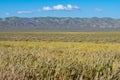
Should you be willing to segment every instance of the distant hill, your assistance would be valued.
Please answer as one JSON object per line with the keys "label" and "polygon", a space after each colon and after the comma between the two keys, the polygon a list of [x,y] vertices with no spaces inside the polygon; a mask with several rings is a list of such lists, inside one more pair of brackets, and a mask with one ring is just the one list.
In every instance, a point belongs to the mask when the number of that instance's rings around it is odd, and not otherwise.
{"label": "distant hill", "polygon": [[91,18],[71,18],[67,17],[65,18],[49,17],[43,17],[31,18],[27,18],[13,17],[9,17],[7,18],[0,18],[0,31],[120,31],[120,19],[104,18],[99,18],[95,17]]}

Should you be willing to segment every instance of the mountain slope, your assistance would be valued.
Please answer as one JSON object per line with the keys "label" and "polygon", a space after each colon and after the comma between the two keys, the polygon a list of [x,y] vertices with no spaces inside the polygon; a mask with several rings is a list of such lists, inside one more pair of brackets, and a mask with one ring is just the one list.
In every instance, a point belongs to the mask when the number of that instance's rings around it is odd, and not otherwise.
{"label": "mountain slope", "polygon": [[66,18],[68,17],[64,18],[48,17],[32,18],[25,18],[13,17],[10,17],[6,18],[1,18],[0,21],[0,31],[103,31],[101,30],[108,31],[113,31],[115,30],[120,31],[120,19],[104,18],[99,18],[95,17],[91,18]]}

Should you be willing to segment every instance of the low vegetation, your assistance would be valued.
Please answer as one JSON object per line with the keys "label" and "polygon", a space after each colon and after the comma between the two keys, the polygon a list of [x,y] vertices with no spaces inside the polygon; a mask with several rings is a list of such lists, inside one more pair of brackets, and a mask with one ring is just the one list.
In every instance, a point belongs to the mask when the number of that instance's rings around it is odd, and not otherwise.
{"label": "low vegetation", "polygon": [[52,80],[120,80],[120,75],[119,71],[120,63],[120,39],[119,37],[120,33],[118,32],[116,33],[0,33],[0,80]]}
{"label": "low vegetation", "polygon": [[1,32],[0,35],[0,41],[25,41],[40,42],[86,42],[101,43],[120,43],[120,32],[37,32],[39,33],[35,32],[23,32],[25,33],[20,32],[16,33],[18,32],[9,33],[11,32],[5,33],[7,32]]}

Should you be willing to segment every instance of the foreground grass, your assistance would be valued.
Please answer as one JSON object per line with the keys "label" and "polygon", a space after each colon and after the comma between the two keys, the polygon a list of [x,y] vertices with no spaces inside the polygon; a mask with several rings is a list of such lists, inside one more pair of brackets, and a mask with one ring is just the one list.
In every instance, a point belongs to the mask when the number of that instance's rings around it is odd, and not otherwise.
{"label": "foreground grass", "polygon": [[[16,41],[0,41],[0,80],[19,80],[17,79],[24,80],[99,80],[109,80],[112,74],[116,73],[116,71],[120,65],[120,44],[118,43],[98,43],[84,42],[78,43],[80,42],[28,42],[22,41],[24,42]],[[120,80],[120,78],[119,74],[115,74],[117,75],[111,79],[113,80]]]}

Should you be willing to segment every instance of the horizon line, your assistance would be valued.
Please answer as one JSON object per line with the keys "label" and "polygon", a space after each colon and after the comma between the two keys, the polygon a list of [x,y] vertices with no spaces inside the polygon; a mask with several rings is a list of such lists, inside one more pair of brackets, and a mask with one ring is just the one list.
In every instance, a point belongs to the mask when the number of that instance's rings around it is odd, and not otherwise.
{"label": "horizon line", "polygon": [[94,17],[96,16],[92,17],[63,17],[65,16],[61,17],[50,16],[46,16],[34,17],[25,17],[15,16],[11,16],[9,17],[0,17],[1,19],[10,18],[16,17],[17,18],[74,18],[72,19],[77,18],[107,18],[116,19],[120,19],[120,18],[107,17]]}

